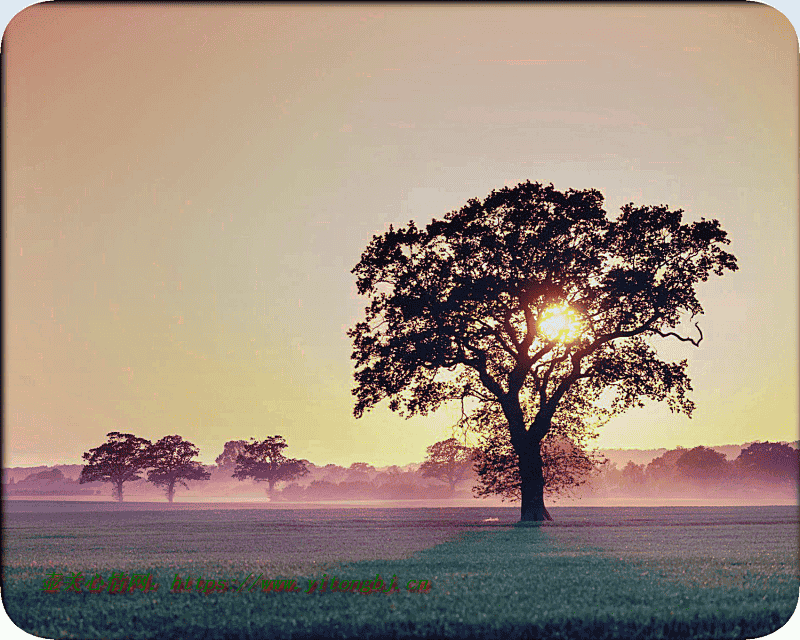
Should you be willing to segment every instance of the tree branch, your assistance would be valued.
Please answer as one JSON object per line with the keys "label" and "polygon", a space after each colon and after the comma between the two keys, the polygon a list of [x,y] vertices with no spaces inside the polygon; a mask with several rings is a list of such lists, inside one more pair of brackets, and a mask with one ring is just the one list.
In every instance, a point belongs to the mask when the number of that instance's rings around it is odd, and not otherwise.
{"label": "tree branch", "polygon": [[463,345],[458,342],[458,352],[454,360],[456,364],[460,363],[472,367],[478,374],[479,378],[488,391],[498,398],[504,394],[503,390],[497,382],[488,371],[486,364],[486,355],[483,351],[472,349],[475,357],[469,358],[465,354]]}
{"label": "tree branch", "polygon": [[524,304],[521,304],[526,323],[526,333],[519,346],[520,353],[524,354],[527,358],[528,354],[528,350],[533,342],[536,331],[535,321],[533,314],[528,305]]}
{"label": "tree branch", "polygon": [[699,339],[695,340],[689,337],[685,337],[681,336],[674,332],[669,332],[665,333],[660,331],[661,330],[656,330],[655,333],[662,337],[675,337],[681,341],[685,342],[689,342],[695,346],[698,347],[703,338],[703,334],[697,322],[693,324],[697,329],[700,335]]}
{"label": "tree branch", "polygon": [[[488,329],[497,339],[501,347],[516,360],[518,360],[518,353],[513,350],[508,344],[502,334],[497,328],[492,326],[480,319],[478,319],[478,323]],[[514,340],[513,336],[509,336],[517,347],[519,346]]]}
{"label": "tree branch", "polygon": [[632,337],[641,334],[650,329],[650,325],[659,317],[657,313],[652,316],[639,327],[635,329],[625,331],[619,328],[610,334],[603,335],[599,337],[593,342],[584,348],[577,351],[574,355],[579,359],[594,352],[598,347],[607,342],[610,342],[618,338],[625,337]]}

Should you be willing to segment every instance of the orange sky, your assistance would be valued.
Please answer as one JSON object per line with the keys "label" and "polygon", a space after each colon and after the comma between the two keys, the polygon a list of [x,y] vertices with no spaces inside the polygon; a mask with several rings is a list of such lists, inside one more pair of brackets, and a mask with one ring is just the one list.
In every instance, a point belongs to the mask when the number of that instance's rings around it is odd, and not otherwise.
{"label": "orange sky", "polygon": [[365,461],[380,465],[421,461],[428,445],[450,436],[455,410],[406,421],[382,407],[357,420],[352,417],[352,364],[346,331],[364,312],[350,272],[373,233],[414,220],[422,224],[498,187],[530,179],[566,189],[598,188],[612,212],[628,201],[685,209],[688,218],[717,218],[729,233],[741,270],[701,285],[704,340],[700,348],[670,342],[666,355],[689,359],[697,409],[691,421],[657,405],[631,412],[604,427],[598,446],[644,448],[797,439],[798,327],[797,38],[787,18],[765,5],[485,5],[470,6],[40,5],[13,18],[5,34],[6,122],[4,213],[4,466],[75,463],[114,429],[153,439],[177,432],[200,447],[203,461],[213,462],[226,440],[284,434],[291,454],[319,464]]}

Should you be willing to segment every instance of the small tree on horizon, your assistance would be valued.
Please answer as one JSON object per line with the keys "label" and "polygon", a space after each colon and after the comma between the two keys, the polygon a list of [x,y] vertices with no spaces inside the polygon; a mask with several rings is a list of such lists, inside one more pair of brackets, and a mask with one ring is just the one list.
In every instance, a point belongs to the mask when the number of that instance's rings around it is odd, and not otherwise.
{"label": "small tree on horizon", "polygon": [[457,483],[466,478],[472,468],[475,452],[470,448],[462,444],[455,438],[450,438],[427,447],[426,460],[422,463],[419,469],[420,474],[424,477],[439,479],[449,484],[450,492],[454,494]]}
{"label": "small tree on horizon", "polygon": [[188,488],[187,480],[206,480],[210,479],[210,473],[204,470],[199,462],[191,460],[199,454],[198,448],[178,435],[164,436],[149,448],[147,454],[148,466],[153,468],[147,473],[147,480],[155,485],[164,488],[169,503],[173,502],[177,484]]}
{"label": "small tree on horizon", "polygon": [[703,446],[699,446],[684,451],[676,461],[676,468],[684,478],[695,481],[720,480],[732,466],[724,454],[718,452],[711,448]]}
{"label": "small tree on horizon", "polygon": [[626,489],[639,492],[644,489],[647,478],[645,474],[645,465],[639,465],[629,460],[624,468],[620,472],[620,479],[621,483]]}
{"label": "small tree on horizon", "polygon": [[281,435],[267,437],[264,441],[253,441],[246,444],[243,453],[238,455],[233,476],[240,480],[252,478],[257,482],[267,481],[269,485],[268,492],[272,496],[277,482],[287,480],[293,480],[309,473],[304,463],[300,460],[286,458],[282,452],[288,445]]}
{"label": "small tree on horizon", "polygon": [[354,462],[347,468],[346,475],[347,482],[369,482],[370,478],[370,473],[375,471],[375,467],[369,463],[363,462]]}
{"label": "small tree on horizon", "polygon": [[112,495],[118,502],[123,502],[123,483],[141,479],[139,472],[148,466],[147,454],[151,445],[151,441],[129,434],[125,434],[118,432],[109,432],[107,442],[84,453],[82,457],[87,463],[80,472],[79,484],[95,481],[108,482],[112,484]]}
{"label": "small tree on horizon", "polygon": [[688,450],[680,445],[675,449],[668,450],[648,463],[645,468],[645,474],[648,482],[663,486],[670,486],[676,481],[678,472],[677,460]]}
{"label": "small tree on horizon", "polygon": [[246,445],[248,444],[246,440],[225,441],[223,451],[215,460],[215,464],[222,470],[230,470],[231,474],[235,468],[236,462],[239,455],[244,452]]}

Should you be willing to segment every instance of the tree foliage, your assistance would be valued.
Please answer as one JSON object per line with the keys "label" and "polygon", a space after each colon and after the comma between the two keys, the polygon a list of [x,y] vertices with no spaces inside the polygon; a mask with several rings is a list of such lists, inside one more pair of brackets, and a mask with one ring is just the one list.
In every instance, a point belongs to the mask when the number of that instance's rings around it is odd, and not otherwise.
{"label": "tree foliage", "polygon": [[[479,435],[479,443],[475,451],[475,466],[479,482],[473,490],[477,496],[499,495],[504,500],[519,500],[521,496],[521,479],[518,456],[514,450],[501,408],[496,403],[485,405],[462,421],[462,427]],[[562,412],[540,444],[544,481],[544,494],[549,495],[563,495],[588,482],[597,466],[605,460],[588,447],[597,434],[586,425],[580,417],[574,414],[567,419],[567,415]]]}
{"label": "tree foliage", "polygon": [[375,472],[375,467],[365,462],[353,462],[347,470],[346,473],[347,480],[351,482],[367,482],[370,478],[370,473]]}
{"label": "tree foliage", "polygon": [[720,247],[730,243],[716,219],[682,224],[682,210],[626,204],[616,218],[609,218],[602,207],[604,197],[596,190],[558,192],[553,186],[527,182],[493,192],[483,201],[475,200],[420,229],[414,223],[374,236],[354,269],[359,293],[370,298],[363,319],[347,332],[354,344],[356,417],[383,400],[403,415],[427,414],[449,401],[499,402],[520,467],[523,521],[544,519],[544,482],[540,445],[558,414],[579,398],[595,404],[607,399],[612,414],[642,405],[644,400],[666,401],[672,410],[692,414],[687,361],[671,362],[660,359],[652,343],[659,338],[673,338],[699,346],[703,334],[695,323],[698,339],[680,334],[681,323],[703,312],[694,285],[737,268],[735,258]]}
{"label": "tree foliage", "polygon": [[677,471],[677,460],[680,459],[687,450],[679,445],[676,449],[667,451],[655,458],[646,465],[646,473],[652,478],[658,480],[673,480]]}
{"label": "tree foliage", "polygon": [[31,474],[24,479],[24,482],[30,482],[51,484],[65,481],[66,479],[62,471],[56,467],[52,469],[48,469],[35,473]]}
{"label": "tree foliage", "polygon": [[238,456],[243,453],[247,444],[247,440],[237,440],[233,441],[227,441],[224,445],[223,451],[215,460],[215,462],[220,469],[234,469],[235,467]]}
{"label": "tree foliage", "polygon": [[755,477],[763,477],[780,478],[797,481],[800,470],[800,451],[784,443],[766,442],[756,442],[743,449],[740,453],[735,462],[736,467],[745,473]]}
{"label": "tree foliage", "polygon": [[152,483],[165,489],[168,501],[172,504],[177,484],[188,488],[187,480],[206,480],[210,479],[210,473],[204,470],[199,462],[191,460],[199,454],[198,448],[178,435],[164,436],[149,448],[147,454],[148,467],[152,467],[147,473],[147,480]]}
{"label": "tree foliage", "polygon": [[454,493],[457,483],[467,477],[472,467],[475,453],[472,448],[462,445],[454,437],[435,443],[427,448],[426,458],[421,465],[419,471],[423,477],[435,478],[448,483],[450,487],[450,491]]}
{"label": "tree foliage", "polygon": [[281,435],[267,437],[264,441],[251,441],[245,445],[243,453],[238,455],[233,476],[240,480],[252,478],[257,482],[267,481],[269,485],[269,494],[273,493],[275,484],[280,481],[292,480],[307,474],[308,470],[303,462],[299,460],[286,458],[282,452],[288,445]]}
{"label": "tree foliage", "polygon": [[693,480],[704,480],[714,478],[718,478],[724,475],[730,464],[727,460],[725,455],[707,447],[699,446],[694,448],[684,451],[676,461],[676,466],[679,472],[684,476]]}
{"label": "tree foliage", "polygon": [[629,489],[637,489],[642,487],[646,483],[645,465],[639,465],[629,460],[625,467],[621,470],[620,474],[623,484]]}
{"label": "tree foliage", "polygon": [[137,437],[132,434],[125,434],[118,432],[108,432],[107,437],[107,442],[84,453],[82,457],[87,462],[81,471],[79,480],[81,484],[93,481],[108,482],[112,484],[113,497],[118,501],[123,502],[123,483],[141,479],[139,472],[148,466],[148,451],[151,445],[150,441]]}

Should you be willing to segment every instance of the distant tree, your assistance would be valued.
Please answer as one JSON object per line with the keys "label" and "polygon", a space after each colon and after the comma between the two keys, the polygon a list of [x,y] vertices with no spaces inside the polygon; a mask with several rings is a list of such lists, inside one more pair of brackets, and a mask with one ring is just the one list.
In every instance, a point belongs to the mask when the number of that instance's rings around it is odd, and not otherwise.
{"label": "distant tree", "polygon": [[707,447],[699,446],[684,451],[676,461],[676,467],[682,476],[691,480],[702,481],[719,479],[724,476],[730,465],[725,455]]}
{"label": "distant tree", "polygon": [[800,472],[800,451],[784,443],[766,442],[756,442],[743,449],[735,461],[735,466],[744,473],[753,477],[759,477],[772,480],[779,479],[785,479],[796,483]]}
{"label": "distant tree", "polygon": [[386,487],[387,489],[394,486],[403,481],[404,474],[401,468],[396,465],[392,465],[385,470],[377,474],[377,475],[373,482],[378,486]]}
{"label": "distant tree", "polygon": [[147,452],[152,443],[148,440],[129,434],[123,434],[119,432],[109,432],[107,442],[84,453],[82,457],[87,463],[82,469],[79,480],[81,484],[93,481],[108,482],[112,484],[113,497],[118,501],[123,501],[123,483],[141,479],[139,472],[148,466]]}
{"label": "distant tree", "polygon": [[148,467],[152,467],[147,473],[147,480],[155,485],[164,488],[169,503],[173,502],[177,484],[188,488],[187,480],[206,480],[210,479],[210,473],[204,470],[200,463],[191,459],[199,454],[198,448],[178,435],[164,436],[149,448],[147,453]]}
{"label": "distant tree", "polygon": [[451,438],[435,443],[427,448],[426,458],[420,467],[419,472],[424,477],[439,479],[449,484],[451,493],[453,493],[457,484],[468,476],[473,465],[475,452],[471,448],[461,444],[456,438]]}
{"label": "distant tree", "polygon": [[337,486],[336,484],[326,480],[313,480],[303,493],[306,500],[334,500],[337,496]]}
{"label": "distant tree", "polygon": [[223,452],[215,459],[215,462],[220,469],[228,469],[232,473],[235,467],[238,456],[243,453],[247,444],[247,440],[237,440],[233,441],[227,441],[224,446]]}
{"label": "distant tree", "polygon": [[66,481],[62,471],[56,468],[53,468],[31,474],[24,479],[24,482],[30,482],[51,484],[53,483]]}
{"label": "distant tree", "polygon": [[687,450],[681,446],[676,449],[667,451],[654,459],[647,465],[645,470],[647,479],[656,482],[662,482],[674,480],[678,472],[677,461]]}
{"label": "distant tree", "polygon": [[369,473],[375,471],[375,467],[365,462],[356,462],[351,464],[347,471],[347,480],[351,482],[369,482]]}
{"label": "distant tree", "polygon": [[280,481],[292,480],[307,474],[308,470],[300,460],[286,458],[282,452],[288,445],[282,436],[269,436],[265,441],[253,441],[246,444],[242,453],[238,455],[233,476],[240,480],[252,478],[257,482],[267,481],[269,485],[269,495],[273,495],[275,484]]}
{"label": "distant tree", "polygon": [[364,462],[355,462],[350,465],[349,470],[360,473],[368,473],[375,470],[374,466]]}
{"label": "distant tree", "polygon": [[644,486],[646,479],[644,465],[638,465],[629,460],[625,467],[621,470],[620,475],[621,482],[629,489],[638,490]]}
{"label": "distant tree", "polygon": [[703,336],[697,324],[698,338],[682,335],[677,326],[703,312],[695,286],[709,277],[737,269],[735,257],[721,248],[730,242],[716,219],[682,224],[682,210],[671,211],[665,206],[624,205],[619,215],[609,218],[603,207],[603,195],[596,190],[558,192],[552,185],[527,182],[493,192],[484,201],[475,200],[420,229],[414,224],[374,236],[354,269],[359,293],[369,298],[364,319],[349,330],[355,363],[355,417],[383,401],[407,417],[426,414],[451,401],[497,402],[519,465],[522,521],[540,521],[546,519],[544,463],[541,445],[560,413],[578,398],[609,407],[616,413],[642,405],[644,399],[667,402],[672,410],[692,414],[687,361],[671,362],[660,358],[653,344],[660,338],[673,338],[698,346]]}
{"label": "distant tree", "polygon": [[343,478],[347,476],[347,469],[341,466],[330,463],[326,465],[322,469],[325,474],[322,479],[330,483],[334,484]]}
{"label": "distant tree", "polygon": [[431,493],[429,489],[421,486],[419,482],[419,476],[417,472],[413,471],[404,471],[396,466],[392,466],[383,474],[382,481],[378,493],[378,497],[385,499],[412,499],[422,497],[430,497]]}
{"label": "distant tree", "polygon": [[292,483],[280,490],[280,495],[281,499],[293,502],[301,502],[305,501],[306,489],[298,483]]}
{"label": "distant tree", "polygon": [[309,472],[310,473],[315,473],[319,467],[313,463],[306,459],[300,459],[300,460]]}

